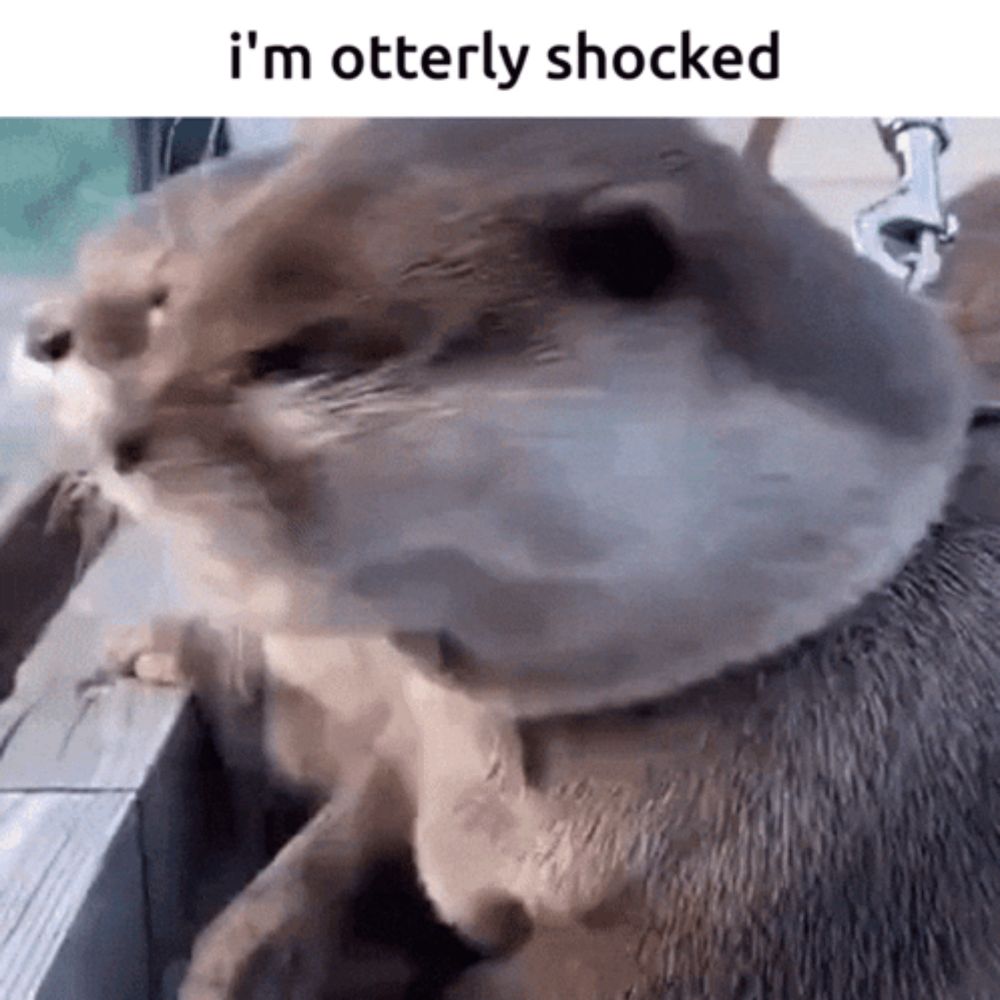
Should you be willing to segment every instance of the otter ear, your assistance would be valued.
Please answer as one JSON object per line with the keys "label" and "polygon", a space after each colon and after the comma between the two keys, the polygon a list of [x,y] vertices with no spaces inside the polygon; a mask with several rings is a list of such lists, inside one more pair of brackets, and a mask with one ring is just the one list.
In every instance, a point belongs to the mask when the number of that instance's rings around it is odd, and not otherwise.
{"label": "otter ear", "polygon": [[677,239],[663,215],[651,202],[639,198],[618,197],[587,202],[572,209],[556,212],[543,228],[544,249],[550,262],[573,290],[626,301],[645,301],[671,294],[683,269],[683,259]]}

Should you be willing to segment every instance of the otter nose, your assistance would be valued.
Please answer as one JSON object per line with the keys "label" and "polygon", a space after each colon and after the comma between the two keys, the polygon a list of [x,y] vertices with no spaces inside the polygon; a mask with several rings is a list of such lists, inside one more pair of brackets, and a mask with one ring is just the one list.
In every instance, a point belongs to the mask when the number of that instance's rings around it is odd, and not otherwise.
{"label": "otter nose", "polygon": [[148,435],[143,432],[132,432],[119,438],[112,447],[113,463],[115,469],[118,473],[127,474],[131,472],[144,461],[148,453],[149,441]]}
{"label": "otter nose", "polygon": [[38,361],[48,364],[59,362],[69,354],[73,346],[73,335],[70,312],[70,304],[67,300],[51,299],[37,304],[25,317],[26,351],[29,356]]}
{"label": "otter nose", "polygon": [[48,330],[34,334],[29,332],[27,347],[27,354],[36,360],[45,363],[56,363],[68,355],[72,346],[72,332],[67,328],[60,328],[55,330]]}

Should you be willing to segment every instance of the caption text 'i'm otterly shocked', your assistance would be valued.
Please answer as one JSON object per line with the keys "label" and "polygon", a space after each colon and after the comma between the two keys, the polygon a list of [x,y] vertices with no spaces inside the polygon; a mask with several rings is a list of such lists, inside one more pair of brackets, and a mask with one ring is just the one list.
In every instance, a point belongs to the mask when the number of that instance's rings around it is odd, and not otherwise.
{"label": "caption text 'i'm otterly shocked'", "polygon": [[[779,74],[779,32],[771,31],[766,42],[746,49],[734,44],[697,44],[689,30],[681,31],[676,42],[641,46],[629,44],[606,48],[589,39],[586,31],[579,31],[574,43],[552,45],[546,52],[546,80],[637,79],[646,75],[663,81],[701,79],[739,80],[748,76],[762,80],[775,80]],[[418,45],[403,35],[390,39],[372,35],[363,45],[343,44],[334,48],[329,59],[330,70],[337,79],[350,82],[364,76],[380,80],[463,80],[478,77],[494,81],[500,90],[509,90],[516,86],[529,63],[530,46],[495,43],[492,31],[484,31],[481,43],[461,45],[453,48],[440,44]],[[313,78],[313,50],[302,44],[262,44],[256,31],[236,32],[231,33],[230,78],[242,79],[245,71],[270,80],[308,80]]]}

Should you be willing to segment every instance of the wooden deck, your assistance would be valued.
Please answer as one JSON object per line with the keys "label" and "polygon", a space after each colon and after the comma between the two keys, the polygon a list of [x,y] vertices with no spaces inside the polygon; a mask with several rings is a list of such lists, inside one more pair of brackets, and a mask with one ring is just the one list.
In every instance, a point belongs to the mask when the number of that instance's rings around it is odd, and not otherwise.
{"label": "wooden deck", "polygon": [[[264,843],[251,835],[259,826],[263,798],[252,784],[236,787],[214,752],[187,692],[126,679],[80,689],[73,677],[54,678],[43,670],[45,659],[73,638],[86,639],[72,611],[57,619],[34,656],[25,663],[15,695],[0,706],[0,998],[8,1000],[172,1000],[194,936],[212,914],[265,862]],[[87,675],[99,661],[86,642],[70,673]]]}
{"label": "wooden deck", "polygon": [[[263,799],[244,775],[238,790],[213,750],[188,694],[182,689],[149,685],[128,678],[101,679],[103,635],[109,622],[144,618],[169,598],[162,590],[162,566],[149,539],[140,532],[116,539],[69,598],[18,671],[14,693],[0,704],[0,999],[5,1000],[171,1000],[196,931],[264,863],[264,843],[253,838]],[[21,613],[28,594],[47,589],[31,572],[38,564],[76,559],[73,546],[54,545],[50,534],[26,549],[19,534],[7,531],[0,541],[0,580],[14,582],[0,597],[0,638],[20,648],[26,635],[38,635],[39,616]],[[20,573],[8,566],[12,537]],[[58,571],[51,578],[62,587]]]}
{"label": "wooden deck", "polygon": [[183,786],[191,780],[197,738],[195,720],[183,692],[143,687],[135,682],[123,682],[78,698],[72,688],[54,690],[29,705],[12,704],[4,709],[0,763],[0,996],[14,1000],[99,1000],[144,1000],[167,995],[160,982],[173,956],[171,944],[183,948],[184,921],[174,883],[189,866],[195,839],[186,835]]}
{"label": "wooden deck", "polygon": [[[14,693],[0,705],[0,1000],[172,1000],[195,933],[265,861],[266,844],[253,833],[261,831],[263,776],[234,778],[215,754],[188,694],[179,688],[158,687],[123,678],[101,681],[103,634],[109,622],[142,620],[170,599],[162,588],[164,570],[150,539],[137,532],[115,540],[56,616],[18,672]],[[21,642],[23,630],[16,614],[29,585],[23,572],[0,574],[23,589],[0,594],[5,614],[1,636]],[[0,567],[6,551],[0,543]]]}

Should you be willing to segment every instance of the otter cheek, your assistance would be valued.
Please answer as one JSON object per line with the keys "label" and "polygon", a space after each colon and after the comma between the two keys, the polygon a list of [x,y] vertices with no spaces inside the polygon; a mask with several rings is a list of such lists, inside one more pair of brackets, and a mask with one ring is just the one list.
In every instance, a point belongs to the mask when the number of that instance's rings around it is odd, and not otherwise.
{"label": "otter cheek", "polygon": [[475,659],[509,665],[497,682],[515,689],[529,677],[546,678],[567,662],[596,663],[616,649],[630,654],[608,658],[615,670],[588,669],[594,691],[625,698],[684,685],[711,675],[723,664],[756,658],[821,625],[892,573],[938,505],[946,470],[928,469],[921,453],[861,432],[832,413],[787,397],[767,385],[729,380],[723,388],[690,377],[690,370],[662,368],[660,379],[616,378],[605,392],[521,395],[481,392],[477,404],[420,436],[385,434],[374,448],[344,451],[329,467],[338,498],[333,562],[339,584],[355,602],[367,603],[394,629],[450,632]]}

